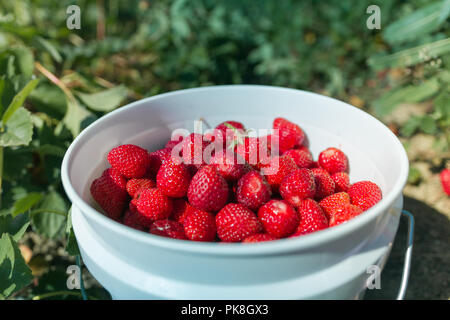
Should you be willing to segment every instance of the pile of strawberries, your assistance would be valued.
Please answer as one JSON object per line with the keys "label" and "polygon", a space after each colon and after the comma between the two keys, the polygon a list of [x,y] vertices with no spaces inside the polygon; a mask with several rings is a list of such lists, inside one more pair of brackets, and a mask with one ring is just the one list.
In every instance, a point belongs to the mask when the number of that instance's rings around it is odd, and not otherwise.
{"label": "pile of strawberries", "polygon": [[[90,189],[92,196],[109,217],[127,226],[161,236],[193,241],[255,242],[299,236],[338,225],[347,221],[373,206],[382,199],[381,189],[374,183],[366,180],[350,184],[348,158],[342,151],[336,148],[329,148],[321,152],[316,162],[305,144],[305,134],[299,126],[283,118],[276,118],[273,123],[274,134],[262,138],[240,135],[246,131],[244,125],[235,121],[226,121],[215,128],[213,135],[193,133],[183,138],[169,141],[163,149],[150,152],[138,146],[129,144],[112,148],[107,157],[111,167],[105,170],[100,177],[93,181]],[[212,143],[224,143],[216,137],[228,135],[232,128],[234,142],[232,152],[217,152],[207,161],[202,158],[202,151]],[[176,146],[182,147],[181,161],[174,158],[172,152]],[[272,147],[271,141],[277,141],[278,153],[270,153]],[[261,151],[270,156],[268,162],[261,161]]]}

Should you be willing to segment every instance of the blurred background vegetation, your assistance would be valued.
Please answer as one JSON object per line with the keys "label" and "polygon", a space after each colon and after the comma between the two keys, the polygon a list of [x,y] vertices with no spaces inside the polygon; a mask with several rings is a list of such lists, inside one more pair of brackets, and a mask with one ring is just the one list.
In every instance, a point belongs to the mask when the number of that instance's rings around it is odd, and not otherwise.
{"label": "blurred background vegetation", "polygon": [[[81,299],[78,290],[67,292],[65,271],[68,265],[74,264],[77,248],[68,218],[70,205],[61,186],[60,166],[65,150],[80,130],[102,115],[128,102],[171,90],[220,84],[265,84],[303,89],[335,97],[370,112],[386,123],[406,146],[411,162],[411,172],[405,194],[427,205],[445,218],[445,229],[437,235],[446,247],[449,243],[448,234],[449,201],[440,188],[437,173],[444,168],[449,158],[450,124],[450,0],[318,1],[246,1],[178,0],[172,1],[120,0],[1,0],[0,8],[0,179],[2,188],[0,210],[0,298],[18,299]],[[374,3],[381,8],[381,30],[368,30],[366,8]],[[444,281],[431,298],[449,298],[448,254],[443,259],[444,270],[437,271]],[[81,30],[68,30],[66,9],[74,3],[81,8]],[[90,298],[108,298],[107,293],[90,278],[85,278]]]}

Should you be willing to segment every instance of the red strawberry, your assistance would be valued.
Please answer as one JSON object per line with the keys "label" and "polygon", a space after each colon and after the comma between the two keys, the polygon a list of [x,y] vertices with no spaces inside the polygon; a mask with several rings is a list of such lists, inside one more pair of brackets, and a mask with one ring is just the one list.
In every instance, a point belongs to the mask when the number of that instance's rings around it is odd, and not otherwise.
{"label": "red strawberry", "polygon": [[233,121],[225,121],[217,126],[214,131],[215,135],[214,139],[215,138],[218,138],[223,141],[223,144],[225,147],[227,143],[230,144],[234,141],[239,138],[239,135],[243,136],[244,134],[245,136],[245,128],[243,124],[239,122]]}
{"label": "red strawberry", "polygon": [[320,230],[328,228],[328,220],[325,214],[319,204],[315,201],[311,199],[303,199],[297,209],[298,213],[300,216],[300,222],[296,232],[293,236],[305,235],[306,234]]}
{"label": "red strawberry", "polygon": [[144,226],[148,226],[154,221],[168,218],[172,212],[173,208],[173,204],[171,199],[162,193],[159,189],[155,188],[145,189],[141,192],[137,201],[136,200],[137,211],[139,219]]}
{"label": "red strawberry", "polygon": [[313,159],[311,153],[306,149],[290,149],[282,154],[291,157],[299,168],[309,168],[311,167],[313,163]]}
{"label": "red strawberry", "polygon": [[260,234],[255,234],[250,236],[246,238],[241,242],[245,243],[251,243],[268,241],[277,240],[277,238],[267,233],[258,233]]}
{"label": "red strawberry", "polygon": [[135,145],[130,144],[126,144],[114,148],[108,153],[107,158],[112,167],[117,170],[127,178],[138,178],[143,177],[146,173],[149,167],[150,163],[149,155],[147,150]]}
{"label": "red strawberry", "polygon": [[171,155],[172,149],[168,148],[164,148],[150,153],[149,154],[150,161],[149,168],[145,176],[153,179],[156,178],[157,173],[161,167],[162,163],[171,158]]}
{"label": "red strawberry", "polygon": [[252,171],[247,173],[238,181],[236,193],[236,197],[238,202],[252,210],[256,210],[262,205],[266,202],[270,200],[271,194],[272,194],[270,186],[262,175],[257,171]]}
{"label": "red strawberry", "polygon": [[346,155],[340,150],[336,148],[328,148],[320,153],[318,161],[320,166],[327,171],[331,175],[337,172],[348,172],[348,159]]}
{"label": "red strawberry", "polygon": [[177,145],[183,140],[183,136],[178,136],[180,137],[176,137],[170,140],[166,143],[165,148],[172,149]]}
{"label": "red strawberry", "polygon": [[185,240],[187,239],[185,234],[183,225],[179,222],[167,219],[166,219],[156,221],[150,226],[149,233],[165,237],[176,239]]}
{"label": "red strawberry", "polygon": [[350,179],[348,174],[344,172],[340,172],[333,174],[331,177],[335,183],[335,192],[347,192],[350,186]]}
{"label": "red strawberry", "polygon": [[215,217],[211,213],[201,210],[193,208],[193,209],[185,218],[183,224],[185,233],[188,239],[194,241],[214,241],[216,236],[216,230]]}
{"label": "red strawberry", "polygon": [[186,196],[189,185],[191,179],[191,175],[186,165],[182,163],[176,165],[173,161],[169,160],[164,162],[158,171],[156,179],[158,188],[161,192],[167,196],[175,198],[180,198]]}
{"label": "red strawberry", "polygon": [[331,177],[327,171],[321,168],[313,168],[315,169],[311,169],[311,171],[314,176],[316,188],[316,192],[314,198],[319,200],[324,198],[334,193],[335,189],[335,184]]}
{"label": "red strawberry", "polygon": [[132,198],[136,196],[137,193],[140,189],[151,188],[155,187],[156,185],[154,181],[150,179],[144,178],[133,178],[129,180],[128,181],[126,185],[126,189],[128,193]]}
{"label": "red strawberry", "polygon": [[333,212],[332,217],[331,215],[329,226],[332,227],[339,224],[343,223],[357,216],[363,212],[361,208],[357,206],[351,204],[347,204]]}
{"label": "red strawberry", "polygon": [[329,219],[334,211],[342,207],[347,204],[350,204],[350,197],[347,193],[343,192],[339,192],[341,193],[336,193],[329,196],[321,200],[319,203],[327,217]]}
{"label": "red strawberry", "polygon": [[173,202],[173,210],[172,219],[183,224],[186,217],[190,212],[190,211],[194,209],[185,199],[174,199]]}
{"label": "red strawberry", "polygon": [[104,170],[101,176],[93,181],[90,187],[90,191],[93,198],[106,213],[113,219],[118,219],[124,210],[129,198],[126,188],[127,180],[119,171],[109,167],[108,169]]}
{"label": "red strawberry", "polygon": [[227,130],[233,130],[230,126],[237,130],[240,130],[245,131],[245,127],[242,123],[235,121],[225,121],[218,125],[215,129],[219,130],[225,135]]}
{"label": "red strawberry", "polygon": [[263,163],[268,163],[270,159],[269,158],[269,152],[267,148],[267,144],[262,142],[258,137],[245,137],[243,143],[237,145],[236,149],[236,153],[244,159],[249,164],[254,167],[259,167]]}
{"label": "red strawberry", "polygon": [[141,231],[145,231],[146,228],[141,224],[136,213],[130,210],[127,210],[122,218],[122,223],[127,226]]}
{"label": "red strawberry", "polygon": [[271,200],[259,208],[258,213],[258,217],[266,231],[273,236],[280,238],[286,237],[292,234],[297,228],[299,224],[299,217],[297,213],[294,208],[287,201],[281,200]]}
{"label": "red strawberry", "polygon": [[212,212],[217,212],[223,207],[224,207],[227,201],[229,192],[227,183],[223,177],[218,172],[215,166],[211,165],[207,165],[199,169],[199,170],[193,177],[190,183],[187,196],[191,205],[199,209]]}
{"label": "red strawberry", "polygon": [[262,232],[262,227],[256,215],[246,207],[240,204],[230,203],[223,208],[222,208],[216,216],[217,235],[222,241],[229,242],[239,242],[252,235]]}
{"label": "red strawberry", "polygon": [[440,176],[442,187],[445,193],[450,196],[450,169],[445,169],[441,171]]}
{"label": "red strawberry", "polygon": [[348,191],[352,204],[358,206],[364,211],[368,210],[369,208],[373,206],[377,203],[382,199],[382,194],[381,190],[375,183],[368,181],[361,181],[355,183],[351,185]]}
{"label": "red strawberry", "polygon": [[294,171],[298,168],[294,161],[291,157],[285,156],[274,156],[268,165],[262,167],[261,172],[266,177],[267,181],[271,186],[273,191],[277,191],[283,179],[289,174]]}
{"label": "red strawberry", "polygon": [[230,153],[225,152],[221,152],[214,155],[210,160],[210,164],[215,166],[220,174],[224,177],[227,182],[232,182],[236,181],[249,171],[250,171],[250,167],[246,164],[244,159],[240,158],[240,156],[235,154],[231,151]]}
{"label": "red strawberry", "polygon": [[203,153],[205,149],[209,144],[209,142],[205,140],[202,134],[196,133],[192,133],[183,139],[182,144],[182,152],[183,162],[187,165],[194,165],[197,169],[206,163],[203,157]]}
{"label": "red strawberry", "polygon": [[[137,207],[138,198],[134,198],[130,201],[129,206],[129,210],[133,212],[133,213],[137,213],[138,212]],[[146,189],[141,189],[144,190]],[[140,195],[140,192],[139,193]]]}
{"label": "red strawberry", "polygon": [[298,169],[292,172],[283,179],[280,186],[279,190],[282,197],[287,201],[294,206],[298,206],[302,199],[314,197],[316,191],[316,187],[313,175],[309,169],[301,168],[303,169]]}
{"label": "red strawberry", "polygon": [[281,153],[293,148],[297,145],[301,145],[303,143],[305,136],[303,130],[297,125],[283,118],[276,118],[273,123],[273,129],[278,129],[278,135],[274,132],[273,136],[278,136],[279,141],[279,149]]}

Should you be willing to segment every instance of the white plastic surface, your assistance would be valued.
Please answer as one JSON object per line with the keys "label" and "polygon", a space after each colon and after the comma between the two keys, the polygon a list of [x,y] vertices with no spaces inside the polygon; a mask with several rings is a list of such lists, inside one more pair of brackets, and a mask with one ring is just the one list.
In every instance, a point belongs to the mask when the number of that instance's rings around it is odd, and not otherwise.
{"label": "white plastic surface", "polygon": [[[262,86],[220,86],[179,91],[141,100],[111,113],[97,121],[81,133],[70,147],[63,161],[62,172],[64,188],[75,207],[73,223],[85,263],[97,279],[117,298],[206,298],[210,299],[219,298],[355,298],[364,288],[367,266],[385,261],[397,228],[401,206],[401,192],[407,177],[408,161],[401,143],[381,122],[358,109],[331,98],[297,90]],[[225,120],[238,120],[253,128],[270,128],[273,120],[277,116],[285,117],[301,125],[307,134],[311,150],[316,158],[321,150],[331,146],[339,147],[349,156],[351,170],[350,175],[352,183],[366,178],[379,184],[383,192],[383,201],[348,223],[303,237],[248,245],[234,244],[198,243],[164,238],[133,230],[111,220],[93,208],[93,201],[89,193],[90,182],[107,166],[106,154],[112,147],[125,143],[135,143],[150,150],[162,147],[174,128],[193,128],[193,120],[203,117],[213,126]],[[396,198],[400,204],[394,207]]]}

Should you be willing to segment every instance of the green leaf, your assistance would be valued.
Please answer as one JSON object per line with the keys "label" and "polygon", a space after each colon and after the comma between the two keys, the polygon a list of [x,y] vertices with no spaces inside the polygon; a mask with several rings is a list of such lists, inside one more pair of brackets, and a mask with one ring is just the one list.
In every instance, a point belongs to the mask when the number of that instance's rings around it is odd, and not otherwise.
{"label": "green leaf", "polygon": [[414,65],[425,61],[431,57],[435,57],[443,55],[450,52],[450,37],[445,39],[429,43],[419,46],[403,50],[390,55],[382,55],[370,57],[368,60],[368,65],[375,69],[384,69],[390,67],[405,67]]}
{"label": "green leaf", "polygon": [[439,23],[443,23],[447,18],[450,14],[450,0],[444,0],[443,3],[443,4],[439,18]]}
{"label": "green leaf", "polygon": [[76,239],[73,229],[72,222],[71,214],[71,210],[70,208],[67,220],[66,229],[66,245],[65,249],[68,253],[70,255],[75,256],[80,254],[80,253]]}
{"label": "green leaf", "polygon": [[14,217],[29,210],[30,209],[39,202],[42,198],[43,197],[41,193],[33,192],[29,193],[25,197],[21,198],[15,202],[12,211],[12,216]]}
{"label": "green leaf", "polygon": [[32,74],[34,69],[34,59],[33,54],[29,48],[25,47],[16,47],[11,49],[11,53],[15,56],[15,63],[22,74],[29,78]]}
{"label": "green leaf", "polygon": [[66,98],[62,90],[57,86],[46,83],[42,83],[30,93],[29,99],[37,111],[44,113],[54,118],[61,120],[64,116],[67,110],[67,103]]}
{"label": "green leaf", "polygon": [[410,167],[409,173],[408,176],[408,183],[415,185],[419,184],[422,179],[421,173],[418,169],[414,167]]}
{"label": "green leaf", "polygon": [[[92,113],[83,107],[79,105],[76,101],[71,101],[69,98],[67,101],[67,110],[66,114],[63,119],[60,123],[65,125],[70,131],[74,138],[86,127],[91,123],[96,120],[97,117]],[[60,124],[57,130],[57,131],[61,130]]]}
{"label": "green leaf", "polygon": [[450,93],[445,91],[442,91],[434,100],[434,108],[437,113],[442,117],[450,117]]}
{"label": "green leaf", "polygon": [[419,85],[410,85],[405,87],[401,87],[390,91],[385,94],[376,100],[373,103],[376,114],[381,117],[386,115],[393,111],[397,106],[403,103],[411,103],[420,102],[430,97],[438,92],[439,88],[439,81],[435,78],[425,81]]}
{"label": "green leaf", "polygon": [[9,233],[4,233],[0,239],[0,294],[6,298],[16,291],[19,290],[29,284],[33,278],[30,269],[26,264],[21,254],[17,244],[13,237]]}
{"label": "green leaf", "polygon": [[60,63],[62,62],[62,58],[60,54],[53,44],[49,41],[39,36],[36,39],[37,41],[42,47],[44,49],[49,53],[56,62]]}
{"label": "green leaf", "polygon": [[122,101],[126,98],[127,94],[127,89],[124,85],[120,85],[103,91],[90,94],[82,93],[78,92],[77,95],[88,107],[95,111],[108,112],[118,107]]}
{"label": "green leaf", "polygon": [[424,132],[428,134],[435,134],[437,130],[437,127],[436,122],[431,116],[427,115],[424,115],[421,120],[420,129]]}
{"label": "green leaf", "polygon": [[65,201],[59,193],[55,191],[52,191],[44,196],[39,206],[32,212],[39,210],[39,213],[32,213],[32,225],[34,229],[39,233],[49,238],[57,239],[63,235],[66,223],[66,216],[59,215],[51,211],[63,212],[67,212],[67,207]]}
{"label": "green leaf", "polygon": [[0,234],[8,233],[14,237],[12,238],[16,241],[20,240],[30,224],[30,221],[28,213],[24,213],[26,214],[21,214],[13,218],[12,214],[0,215]]}
{"label": "green leaf", "polygon": [[413,12],[412,14],[405,16],[386,27],[383,34],[386,41],[391,44],[398,44],[418,38],[433,31],[438,29],[446,17],[442,20],[441,14],[443,6],[443,2],[436,2],[421,8]]}
{"label": "green leaf", "polygon": [[0,146],[11,146],[28,145],[32,139],[33,129],[33,125],[31,115],[29,111],[22,107],[20,107],[11,117],[8,122],[0,131]]}
{"label": "green leaf", "polygon": [[27,97],[31,92],[35,88],[39,81],[38,79],[34,79],[29,82],[17,95],[15,95],[12,101],[8,107],[5,111],[2,118],[3,124],[6,124],[8,121],[18,109],[22,106],[24,102]]}
{"label": "green leaf", "polygon": [[66,151],[67,150],[55,145],[46,144],[44,145],[40,146],[35,150],[40,153],[38,154],[45,155],[51,155],[59,157],[63,157]]}
{"label": "green leaf", "polygon": [[401,135],[405,136],[406,137],[410,137],[420,126],[421,122],[421,118],[416,116],[414,116],[410,118],[406,123],[400,130]]}

